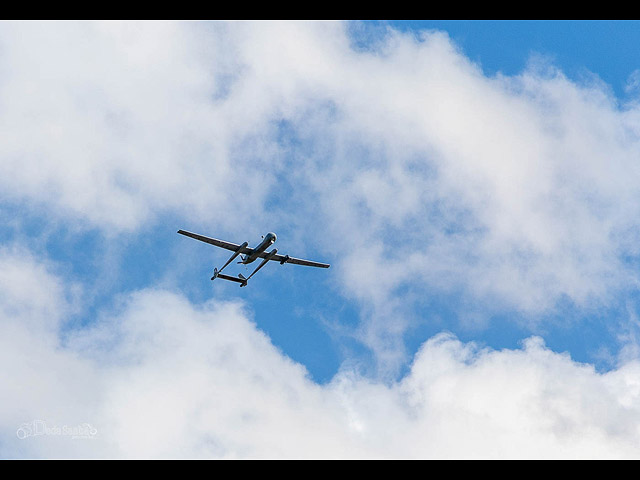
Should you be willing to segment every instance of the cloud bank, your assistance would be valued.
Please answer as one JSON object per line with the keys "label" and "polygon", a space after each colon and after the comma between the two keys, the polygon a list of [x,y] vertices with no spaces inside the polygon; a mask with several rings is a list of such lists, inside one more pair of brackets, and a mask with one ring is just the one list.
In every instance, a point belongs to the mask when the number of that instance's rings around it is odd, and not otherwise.
{"label": "cloud bank", "polygon": [[[640,363],[634,361],[604,374],[547,349],[539,337],[528,338],[521,349],[496,351],[462,343],[447,333],[426,341],[414,359],[408,374],[401,380],[383,384],[345,368],[330,382],[321,386],[310,380],[304,367],[288,359],[251,320],[241,303],[225,302],[192,303],[174,292],[150,289],[131,293],[113,311],[105,311],[93,328],[66,330],[56,317],[41,312],[56,311],[66,302],[59,278],[35,258],[4,251],[0,257],[2,272],[18,265],[30,287],[28,300],[17,287],[3,295],[0,340],[2,346],[0,444],[3,457],[66,458],[70,457],[147,458],[519,458],[637,458],[640,454]],[[55,433],[55,428],[91,424],[94,435],[76,438]],[[48,426],[49,432],[18,438],[17,429],[36,420]],[[32,308],[31,298],[38,300],[38,308]],[[41,281],[32,283],[29,272]]]}

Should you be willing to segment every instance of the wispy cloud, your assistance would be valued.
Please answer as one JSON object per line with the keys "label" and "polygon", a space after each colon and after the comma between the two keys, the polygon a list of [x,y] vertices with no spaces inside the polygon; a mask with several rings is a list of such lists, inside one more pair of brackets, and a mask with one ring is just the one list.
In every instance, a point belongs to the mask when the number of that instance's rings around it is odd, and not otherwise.
{"label": "wispy cloud", "polygon": [[615,291],[636,284],[636,275],[623,259],[636,256],[638,206],[638,111],[619,107],[600,84],[575,84],[551,66],[534,63],[519,76],[488,78],[441,32],[426,32],[419,39],[392,31],[372,50],[353,50],[345,25],[329,23],[106,23],[5,23],[2,29],[3,57],[2,112],[2,173],[4,196],[34,203],[66,218],[82,220],[106,230],[139,229],[161,212],[176,211],[203,224],[239,228],[239,222],[278,217],[285,207],[263,208],[272,195],[285,187],[298,202],[296,219],[309,218],[325,235],[318,241],[325,250],[341,245],[336,263],[345,293],[381,309],[400,285],[422,285],[426,291],[463,291],[477,301],[530,313],[548,310],[563,296],[583,307],[607,301]]}

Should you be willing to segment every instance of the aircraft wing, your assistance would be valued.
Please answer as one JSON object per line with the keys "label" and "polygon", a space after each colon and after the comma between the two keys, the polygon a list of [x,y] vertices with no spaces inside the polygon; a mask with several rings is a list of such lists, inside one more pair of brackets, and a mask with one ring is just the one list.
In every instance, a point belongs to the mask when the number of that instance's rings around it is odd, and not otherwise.
{"label": "aircraft wing", "polygon": [[[328,268],[331,266],[329,264],[317,262],[301,259],[296,258],[285,255],[276,254],[268,260],[279,261],[281,264],[288,263],[306,266],[316,267],[323,268]],[[266,258],[268,256],[268,252],[262,252],[259,256],[262,258]]]}
{"label": "aircraft wing", "polygon": [[[177,233],[184,235],[209,244],[229,250],[234,251],[238,251],[240,245],[216,239],[183,230],[179,230]],[[238,253],[243,254],[250,254],[254,251],[251,248],[245,247]]]}

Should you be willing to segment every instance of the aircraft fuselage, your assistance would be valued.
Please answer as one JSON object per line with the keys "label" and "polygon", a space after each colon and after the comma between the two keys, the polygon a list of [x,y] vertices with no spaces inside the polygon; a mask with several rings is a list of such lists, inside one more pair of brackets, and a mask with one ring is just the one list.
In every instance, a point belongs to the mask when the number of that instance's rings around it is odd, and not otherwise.
{"label": "aircraft fuselage", "polygon": [[254,248],[251,255],[244,255],[242,258],[242,263],[247,264],[251,263],[257,259],[259,255],[272,245],[277,240],[277,236],[273,233],[269,231],[264,237],[262,241],[258,246]]}

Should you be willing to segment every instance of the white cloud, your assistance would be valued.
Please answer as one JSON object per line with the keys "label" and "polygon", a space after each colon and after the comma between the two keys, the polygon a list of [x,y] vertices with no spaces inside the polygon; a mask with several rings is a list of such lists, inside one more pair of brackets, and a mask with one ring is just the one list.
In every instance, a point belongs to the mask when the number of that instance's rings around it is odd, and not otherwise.
{"label": "white cloud", "polygon": [[[148,23],[3,23],[0,29],[2,81],[0,85],[0,184],[5,199],[26,201],[71,222],[79,219],[106,232],[144,229],[157,215],[173,211],[202,226],[203,233],[216,229],[246,231],[247,225],[296,225],[302,241],[328,254],[342,293],[360,301],[366,314],[359,335],[380,357],[397,358],[402,334],[412,321],[397,310],[412,299],[396,293],[405,286],[417,297],[461,292],[464,299],[494,311],[507,309],[534,315],[551,311],[560,299],[568,299],[582,309],[609,304],[616,295],[638,285],[637,273],[624,259],[637,256],[640,182],[637,166],[640,125],[637,107],[619,108],[601,83],[577,84],[550,66],[533,62],[520,76],[487,78],[442,32],[425,32],[419,39],[392,31],[370,51],[353,50],[345,25],[327,22]],[[266,206],[272,195],[287,191],[289,202]],[[292,140],[280,141],[282,121],[289,127]]]}
{"label": "white cloud", "polygon": [[[639,131],[637,107],[619,108],[601,83],[578,84],[566,78],[560,71],[535,59],[519,76],[488,78],[440,32],[425,33],[421,41],[392,31],[375,52],[353,52],[344,31],[331,24],[278,24],[244,25],[237,50],[256,75],[249,77],[264,96],[281,91],[277,109],[291,124],[301,145],[295,148],[290,182],[306,192],[306,210],[325,212],[321,230],[314,214],[309,231],[323,231],[325,252],[340,250],[335,265],[344,293],[358,299],[372,315],[364,322],[360,335],[380,356],[390,354],[382,344],[405,330],[410,320],[399,320],[397,289],[408,286],[419,296],[463,291],[465,298],[493,312],[508,309],[534,316],[549,312],[563,298],[584,309],[610,304],[615,296],[637,287],[637,272],[625,259],[637,257],[639,188],[637,164]],[[241,99],[244,90],[233,92]]]}
{"label": "white cloud", "polygon": [[0,252],[0,314],[4,319],[19,318],[22,326],[41,332],[56,332],[61,325],[62,318],[73,311],[73,298],[77,295],[78,285],[72,285],[67,289],[59,278],[50,273],[55,267],[39,261],[26,249],[15,246],[1,246]]}
{"label": "white cloud", "polygon": [[[0,41],[3,51],[0,67],[4,73],[0,91],[0,129],[4,140],[0,149],[0,180],[5,198],[29,201],[40,208],[49,208],[63,217],[102,227],[105,232],[136,229],[160,212],[174,209],[194,218],[232,222],[233,218],[222,216],[241,184],[245,203],[234,202],[235,211],[241,216],[250,213],[244,209],[270,185],[268,171],[258,177],[243,175],[253,164],[254,160],[231,154],[231,142],[248,137],[242,133],[252,127],[234,119],[234,112],[217,106],[214,96],[228,81],[225,76],[227,56],[218,59],[215,53],[224,47],[224,40],[212,28],[207,36],[203,25],[165,22],[121,23],[115,22],[5,22],[0,29]],[[234,149],[250,154],[261,145],[259,137],[250,145]],[[249,114],[243,110],[240,119]]]}
{"label": "white cloud", "polygon": [[640,70],[636,69],[631,73],[627,79],[627,82],[625,86],[625,92],[628,94],[632,94],[637,93],[640,86]]}
{"label": "white cloud", "polygon": [[[320,386],[309,379],[304,368],[284,356],[254,324],[238,302],[211,302],[195,305],[171,291],[147,289],[127,296],[116,310],[102,313],[93,328],[68,331],[31,319],[39,313],[13,306],[25,303],[21,289],[13,289],[0,298],[0,364],[0,453],[2,457],[215,458],[559,458],[640,458],[640,363],[632,361],[604,374],[547,349],[539,338],[528,338],[522,349],[496,351],[465,344],[444,333],[429,340],[420,348],[406,377],[386,384],[364,377],[345,367],[330,383]],[[4,252],[0,257],[0,272],[7,268],[36,273],[41,283],[31,283],[31,295],[44,310],[54,312],[66,305],[60,279],[31,256]],[[36,419],[52,428],[90,423],[98,432],[90,439],[51,434],[18,439],[17,428]]]}

